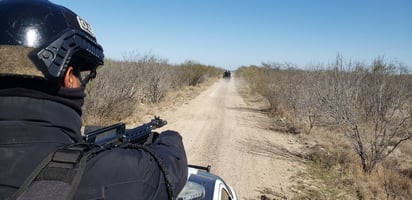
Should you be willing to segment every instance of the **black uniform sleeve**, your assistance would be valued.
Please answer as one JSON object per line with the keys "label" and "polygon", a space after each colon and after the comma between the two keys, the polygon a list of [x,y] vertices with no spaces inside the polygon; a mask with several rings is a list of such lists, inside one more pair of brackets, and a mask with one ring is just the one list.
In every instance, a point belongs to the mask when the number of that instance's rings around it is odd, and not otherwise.
{"label": "black uniform sleeve", "polygon": [[167,173],[168,178],[171,182],[173,193],[177,196],[180,191],[185,185],[187,180],[188,170],[187,165],[188,165],[186,156],[181,136],[177,132],[168,130],[161,133],[158,136],[148,148],[157,153],[163,163]]}

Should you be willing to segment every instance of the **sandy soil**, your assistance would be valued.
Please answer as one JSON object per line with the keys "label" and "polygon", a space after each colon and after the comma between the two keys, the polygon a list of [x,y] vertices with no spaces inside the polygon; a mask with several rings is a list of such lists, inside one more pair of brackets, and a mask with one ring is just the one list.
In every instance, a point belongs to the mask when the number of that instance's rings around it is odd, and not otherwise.
{"label": "sandy soil", "polygon": [[290,188],[292,184],[291,178],[300,170],[305,169],[302,161],[295,155],[300,151],[301,147],[296,136],[272,131],[265,128],[270,121],[265,114],[261,112],[262,107],[257,103],[245,102],[239,94],[236,88],[242,82],[233,78],[229,80],[219,80],[192,100],[178,104],[167,110],[157,114],[168,121],[168,125],[161,129],[169,129],[178,131],[182,134],[188,158],[189,164],[204,165],[212,164],[212,173],[220,176],[235,189],[239,199],[261,199],[262,194],[271,199],[289,199],[292,195]]}

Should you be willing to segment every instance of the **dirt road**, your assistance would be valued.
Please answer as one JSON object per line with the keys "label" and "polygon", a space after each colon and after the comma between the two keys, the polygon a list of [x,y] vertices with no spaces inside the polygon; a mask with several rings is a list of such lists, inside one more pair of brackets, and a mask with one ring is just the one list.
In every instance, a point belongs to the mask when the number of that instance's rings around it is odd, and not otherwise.
{"label": "dirt road", "polygon": [[291,196],[289,188],[292,184],[290,179],[303,166],[299,159],[293,155],[301,149],[295,136],[271,131],[265,128],[269,120],[261,111],[260,107],[244,101],[239,94],[236,88],[236,84],[241,84],[235,77],[230,80],[220,80],[214,84],[195,98],[161,114],[162,118],[167,119],[168,124],[164,129],[177,130],[182,134],[188,158],[189,164],[203,165],[212,164],[212,172],[220,176],[236,190],[239,199],[260,199],[261,194],[265,194],[268,198],[285,199]]}

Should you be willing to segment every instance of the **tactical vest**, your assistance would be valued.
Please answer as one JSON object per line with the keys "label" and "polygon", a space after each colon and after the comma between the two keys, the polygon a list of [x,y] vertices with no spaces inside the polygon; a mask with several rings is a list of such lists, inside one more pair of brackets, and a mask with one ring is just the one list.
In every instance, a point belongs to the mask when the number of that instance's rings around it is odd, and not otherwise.
{"label": "tactical vest", "polygon": [[[51,153],[42,161],[38,165],[22,185],[13,195],[10,199],[15,200],[68,200],[73,199],[81,180],[83,174],[85,170],[87,161],[100,152],[104,151],[105,149],[95,145],[87,143],[75,143],[62,147]],[[164,175],[169,199],[174,199],[173,191],[164,166],[161,160],[151,151],[143,145],[135,144],[129,144],[122,147],[123,148],[127,148],[140,149],[149,153],[158,164],[160,169]]]}

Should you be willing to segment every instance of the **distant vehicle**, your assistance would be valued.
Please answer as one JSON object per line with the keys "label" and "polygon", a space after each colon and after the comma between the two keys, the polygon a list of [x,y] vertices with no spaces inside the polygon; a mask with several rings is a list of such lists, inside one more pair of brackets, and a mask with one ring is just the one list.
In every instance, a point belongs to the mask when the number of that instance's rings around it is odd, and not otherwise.
{"label": "distant vehicle", "polygon": [[202,199],[207,200],[237,200],[236,194],[232,187],[231,187],[220,177],[211,173],[210,172],[210,165],[206,167],[191,165],[189,165],[188,175],[188,179],[186,184],[182,190],[178,195],[177,200],[198,200]]}
{"label": "distant vehicle", "polygon": [[228,70],[226,70],[223,74],[223,78],[231,78],[231,72]]}

